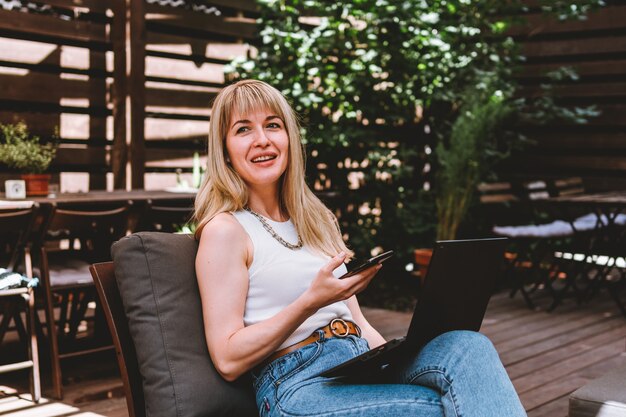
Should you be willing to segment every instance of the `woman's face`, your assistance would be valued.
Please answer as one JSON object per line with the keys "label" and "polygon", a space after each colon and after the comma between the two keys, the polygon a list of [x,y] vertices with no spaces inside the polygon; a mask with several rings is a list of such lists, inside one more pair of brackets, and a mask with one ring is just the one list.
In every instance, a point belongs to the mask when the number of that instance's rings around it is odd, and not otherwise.
{"label": "woman's face", "polygon": [[284,121],[275,114],[269,110],[261,110],[247,114],[233,114],[229,126],[226,137],[226,150],[232,165],[235,170],[250,188],[256,188],[260,186],[277,186],[280,179],[287,167],[288,162],[289,140]]}

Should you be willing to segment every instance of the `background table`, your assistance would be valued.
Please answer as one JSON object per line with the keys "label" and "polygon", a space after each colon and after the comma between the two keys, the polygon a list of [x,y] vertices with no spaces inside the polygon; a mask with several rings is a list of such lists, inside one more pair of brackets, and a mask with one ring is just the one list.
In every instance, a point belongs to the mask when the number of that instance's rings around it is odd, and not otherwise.
{"label": "background table", "polygon": [[[574,218],[582,213],[591,212],[595,214],[597,219],[595,226],[591,233],[574,231],[579,235],[585,233],[585,237],[589,239],[588,252],[584,255],[591,256],[592,263],[590,267],[596,268],[597,274],[586,291],[588,298],[596,293],[600,287],[606,287],[620,309],[623,315],[626,316],[626,307],[622,301],[620,296],[626,284],[626,270],[616,266],[617,260],[626,258],[626,190],[556,197],[545,200],[545,204],[554,208],[564,215],[572,223]],[[598,256],[607,256],[605,265],[596,261]],[[616,280],[611,280],[610,276],[616,269],[620,272]],[[584,273],[590,272],[583,269]]]}

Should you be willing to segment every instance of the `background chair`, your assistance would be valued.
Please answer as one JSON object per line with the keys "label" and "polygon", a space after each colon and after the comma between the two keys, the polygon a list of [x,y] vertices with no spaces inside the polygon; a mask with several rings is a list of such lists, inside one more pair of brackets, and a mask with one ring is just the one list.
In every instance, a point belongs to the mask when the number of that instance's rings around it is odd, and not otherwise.
{"label": "background chair", "polygon": [[[42,283],[41,294],[45,310],[45,326],[51,362],[53,387],[55,398],[62,398],[62,382],[61,359],[112,349],[110,336],[105,327],[101,310],[96,302],[92,316],[88,314],[90,304],[96,301],[96,292],[89,269],[91,263],[110,260],[110,246],[115,241],[126,234],[128,225],[128,205],[108,210],[98,211],[69,207],[53,207],[44,235],[40,251],[40,263]],[[58,309],[58,319],[54,311]],[[92,325],[85,326],[88,320]]]}
{"label": "background chair", "polygon": [[145,210],[141,217],[137,230],[142,231],[176,232],[180,232],[182,228],[190,223],[193,213],[193,202],[169,201],[163,201],[155,202],[148,200]]}
{"label": "background chair", "polygon": [[478,186],[482,217],[487,218],[488,226],[493,234],[509,238],[509,247],[505,254],[506,262],[505,275],[511,287],[510,297],[520,292],[529,308],[535,308],[530,295],[539,288],[541,281],[538,276],[537,270],[542,251],[542,246],[538,245],[537,238],[532,232],[537,215],[533,203],[534,199],[548,198],[546,183],[540,180],[516,184],[509,182],[483,183]]}
{"label": "background chair", "polygon": [[[0,364],[0,374],[13,371],[30,368],[30,390],[33,401],[38,402],[41,395],[37,338],[35,326],[35,313],[34,296],[32,288],[17,288],[0,290],[0,309],[2,316],[0,323],[0,342],[2,341],[12,321],[13,321],[27,352],[27,359],[19,362]],[[36,223],[38,205],[34,205],[30,209],[18,210],[0,210],[0,265],[10,271],[18,271],[21,267],[25,272],[27,277],[33,278],[29,242],[30,233]],[[26,321],[26,326],[24,326],[21,315],[25,311]]]}
{"label": "background chair", "polygon": [[530,308],[534,308],[535,304],[530,297],[532,293],[541,288],[546,290],[554,301],[548,309],[553,309],[560,302],[562,293],[554,288],[553,284],[554,278],[560,276],[553,260],[556,242],[574,235],[573,223],[567,219],[562,219],[543,202],[551,197],[551,182],[544,180],[523,181],[515,190],[518,202],[518,220],[513,223],[495,223],[492,229],[494,234],[510,238],[514,249],[508,253],[515,255],[511,257],[513,284],[511,296],[519,291]]}
{"label": "background chair", "polygon": [[[570,221],[575,232],[573,237],[566,246],[555,251],[555,263],[558,263],[566,278],[566,288],[572,288],[577,293],[583,293],[583,299],[588,300],[601,289],[605,288],[614,300],[624,316],[626,316],[626,305],[620,298],[620,294],[626,285],[626,272],[624,268],[626,253],[623,249],[623,245],[626,240],[626,214],[617,206],[598,207],[591,203],[587,205],[567,206],[561,209]],[[556,180],[553,185],[554,195],[564,197],[582,195],[585,191],[582,180],[578,177]]]}
{"label": "background chair", "polygon": [[[609,214],[594,210],[593,206],[577,205],[578,206],[555,204],[549,200],[540,206],[554,221],[538,226],[544,233],[542,241],[546,243],[546,255],[545,281],[555,299],[549,309],[556,308],[571,291],[579,303],[583,301],[598,283],[603,283],[617,257],[624,255],[615,243],[621,240],[610,235],[614,233],[623,234],[626,215],[615,212]],[[550,197],[558,198],[582,196],[586,191],[581,177],[556,178],[549,182]],[[598,261],[599,256],[608,259],[603,263]],[[618,303],[622,312],[626,314],[623,306]]]}
{"label": "background chair", "polygon": [[[522,248],[517,251],[519,255],[515,264],[529,267],[516,269],[517,278],[513,291],[520,290],[530,308],[535,306],[529,294],[538,288],[544,288],[553,299],[548,311],[557,307],[571,290],[579,304],[583,299],[583,293],[579,281],[589,274],[590,268],[595,267],[588,261],[594,252],[598,252],[598,231],[606,230],[607,219],[580,206],[575,209],[571,207],[567,209],[550,201],[552,197],[569,197],[585,193],[581,177],[550,179],[522,183],[521,189],[523,193],[521,197],[528,207],[528,212],[532,214],[533,221],[527,224],[502,226],[497,224],[492,230],[496,234],[511,238],[514,243]],[[619,215],[612,218],[614,224],[626,222],[626,216]],[[530,290],[524,285],[533,284]]]}
{"label": "background chair", "polygon": [[142,232],[125,237],[112,246],[114,268],[108,263],[91,267],[104,311],[118,351],[118,361],[123,378],[130,417],[142,417],[148,415],[188,417],[234,416],[239,417],[258,416],[250,381],[245,377],[234,383],[226,382],[216,371],[211,361],[205,339],[200,298],[195,273],[195,258],[198,244],[191,235],[147,232]]}
{"label": "background chair", "polygon": [[[29,268],[32,266],[30,256],[30,234],[34,227],[39,206],[34,203],[31,208],[15,210],[11,209],[4,209],[0,210],[0,265],[9,270],[16,271],[20,268]],[[31,268],[30,273],[33,273]]]}

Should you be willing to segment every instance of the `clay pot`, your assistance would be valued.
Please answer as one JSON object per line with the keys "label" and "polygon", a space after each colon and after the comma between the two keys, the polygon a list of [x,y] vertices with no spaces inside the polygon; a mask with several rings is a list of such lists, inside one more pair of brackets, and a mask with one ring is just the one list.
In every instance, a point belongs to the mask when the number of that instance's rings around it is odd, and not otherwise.
{"label": "clay pot", "polygon": [[24,174],[20,177],[25,180],[26,184],[26,192],[27,196],[44,196],[48,195],[48,188],[51,177],[51,174]]}
{"label": "clay pot", "polygon": [[428,268],[432,256],[433,250],[429,248],[418,249],[414,250],[414,254],[415,262],[417,269],[419,273],[420,282],[423,283],[425,277],[428,270]]}

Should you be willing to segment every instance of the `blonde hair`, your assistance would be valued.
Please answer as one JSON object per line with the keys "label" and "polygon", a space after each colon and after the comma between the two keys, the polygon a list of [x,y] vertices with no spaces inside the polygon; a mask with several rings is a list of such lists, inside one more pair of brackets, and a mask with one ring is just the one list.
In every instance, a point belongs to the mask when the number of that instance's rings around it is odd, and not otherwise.
{"label": "blonde hair", "polygon": [[304,244],[315,251],[332,257],[342,250],[350,257],[354,254],[348,249],[343,241],[336,218],[333,214],[313,193],[305,182],[305,155],[300,134],[300,127],[295,113],[285,98],[278,90],[263,82],[255,80],[242,80],[223,89],[218,95],[213,103],[208,141],[208,160],[205,178],[196,197],[194,217],[198,225],[195,235],[198,240],[205,225],[218,213],[242,210],[248,204],[248,190],[245,183],[231,165],[227,163],[227,154],[225,146],[226,135],[233,114],[244,115],[259,110],[268,110],[280,117],[284,121],[289,140],[288,165],[282,178],[279,190],[279,202],[281,210],[290,217]]}

